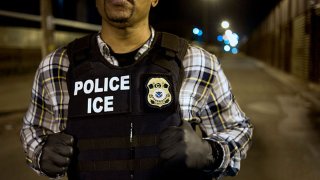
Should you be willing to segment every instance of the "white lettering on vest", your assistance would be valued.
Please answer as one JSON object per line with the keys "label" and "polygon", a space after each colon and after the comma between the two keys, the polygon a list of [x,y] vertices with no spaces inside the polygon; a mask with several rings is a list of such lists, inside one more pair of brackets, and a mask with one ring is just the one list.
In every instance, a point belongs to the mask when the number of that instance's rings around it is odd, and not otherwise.
{"label": "white lettering on vest", "polygon": [[128,75],[124,76],[121,76],[121,84],[120,89],[123,90],[129,90],[130,88],[129,83],[131,82],[129,80],[130,76]]}
{"label": "white lettering on vest", "polygon": [[92,105],[91,107],[92,102],[92,98],[88,98],[87,109],[87,113],[90,114],[91,114],[91,111],[92,107],[91,109]]}
{"label": "white lettering on vest", "polygon": [[99,88],[99,79],[97,79],[99,78],[95,79],[95,88],[94,92],[97,93],[99,92],[103,92],[103,88]]}
{"label": "white lettering on vest", "polygon": [[104,81],[104,92],[107,92],[108,90],[108,79],[110,78],[105,78]]}
{"label": "white lettering on vest", "polygon": [[100,97],[96,97],[93,101],[92,106],[93,110],[95,113],[99,113],[102,112],[103,108],[103,106],[99,105],[99,108],[98,106],[98,102],[101,104],[103,101],[104,100]]}
{"label": "white lettering on vest", "polygon": [[[81,92],[88,95],[88,94],[105,92],[112,91],[123,91],[130,90],[130,78],[129,74],[124,76],[116,77],[107,77],[103,79],[101,79],[97,78],[93,80],[89,79],[85,81],[76,81],[74,85],[74,96],[78,96]],[[87,105],[87,112],[88,114],[95,113],[101,113],[102,111],[106,112],[110,112],[114,111],[113,103],[114,99],[114,96],[104,96],[106,97],[102,97],[88,98]],[[103,84],[99,83],[103,80]]]}
{"label": "white lettering on vest", "polygon": [[89,94],[93,92],[94,88],[94,82],[91,80],[87,80],[86,82],[85,80],[84,87],[84,92],[85,94]]}
{"label": "white lettering on vest", "polygon": [[74,96],[78,95],[80,91],[82,91],[86,94],[90,94],[94,92],[95,93],[106,92],[109,90],[114,91],[123,90],[121,91],[130,90],[130,76],[128,75],[124,75],[126,76],[115,77],[107,78],[109,77],[104,78],[103,81],[103,85],[100,86],[100,82],[102,79],[97,78],[93,80],[89,79],[85,81],[84,82],[80,81],[75,82],[74,92]]}
{"label": "white lettering on vest", "polygon": [[107,112],[112,112],[114,110],[113,105],[113,96],[105,96],[104,99],[100,97],[96,97],[92,102],[92,98],[88,98],[87,114],[91,114],[93,110],[94,113],[101,113],[102,111]]}
{"label": "white lettering on vest", "polygon": [[105,96],[104,99],[104,112],[112,112],[114,110],[113,105],[113,96]]}
{"label": "white lettering on vest", "polygon": [[75,83],[74,92],[74,96],[75,96],[79,93],[77,92],[83,88],[83,82],[79,81],[78,81],[76,82]]}
{"label": "white lettering on vest", "polygon": [[111,91],[117,91],[119,89],[119,85],[113,82],[117,81],[115,82],[119,82],[119,78],[117,77],[112,77],[109,82],[109,86]]}

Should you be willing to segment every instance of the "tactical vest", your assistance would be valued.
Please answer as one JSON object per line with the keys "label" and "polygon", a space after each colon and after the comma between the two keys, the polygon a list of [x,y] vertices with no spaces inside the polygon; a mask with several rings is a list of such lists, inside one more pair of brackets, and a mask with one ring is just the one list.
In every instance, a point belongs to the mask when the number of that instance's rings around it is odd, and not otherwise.
{"label": "tactical vest", "polygon": [[166,33],[156,33],[152,47],[133,64],[125,67],[117,67],[108,63],[100,53],[95,34],[76,40],[68,45],[67,51],[70,62],[67,78],[67,82],[70,99],[69,103],[67,124],[65,132],[75,137],[75,151],[68,172],[68,179],[93,179],[124,180],[135,179],[140,180],[170,179],[168,174],[162,170],[159,157],[158,140],[159,133],[168,126],[178,126],[181,122],[179,112],[179,93],[183,76],[182,60],[186,54],[188,43],[177,36]]}

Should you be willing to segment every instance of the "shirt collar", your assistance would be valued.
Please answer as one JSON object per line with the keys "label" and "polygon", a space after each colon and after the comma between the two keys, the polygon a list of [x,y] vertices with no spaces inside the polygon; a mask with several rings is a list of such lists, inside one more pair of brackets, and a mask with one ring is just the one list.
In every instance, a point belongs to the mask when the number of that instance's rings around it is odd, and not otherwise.
{"label": "shirt collar", "polygon": [[[110,51],[110,49],[107,44],[103,41],[101,36],[101,32],[99,32],[97,36],[97,41],[100,52],[104,58],[105,57],[111,64],[116,65],[119,63],[115,62],[116,60],[115,58],[111,56]],[[155,31],[151,26],[150,28],[151,32],[151,36],[150,37],[146,42],[146,43],[142,45],[135,56],[135,60],[138,60],[141,56],[142,55],[150,48],[152,43],[154,40],[155,35]]]}

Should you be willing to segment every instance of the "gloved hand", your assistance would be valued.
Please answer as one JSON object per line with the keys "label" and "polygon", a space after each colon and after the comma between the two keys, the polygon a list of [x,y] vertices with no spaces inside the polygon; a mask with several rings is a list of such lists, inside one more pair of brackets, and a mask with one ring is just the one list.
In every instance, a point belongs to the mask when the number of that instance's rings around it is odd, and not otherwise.
{"label": "gloved hand", "polygon": [[74,140],[72,136],[64,133],[55,133],[57,134],[52,134],[48,135],[48,136],[42,150],[42,154],[40,158],[40,168],[47,176],[52,177],[56,177],[57,175],[61,175],[66,172],[68,166],[70,162],[70,159],[73,153],[73,142]]}
{"label": "gloved hand", "polygon": [[163,164],[166,169],[179,169],[184,168],[197,169],[199,170],[211,166],[214,162],[214,158],[213,158],[211,145],[206,141],[201,139],[192,128],[190,124],[186,121],[182,121],[182,125],[178,127],[171,126],[164,130],[160,135],[159,145],[160,153],[160,157],[163,161]]}

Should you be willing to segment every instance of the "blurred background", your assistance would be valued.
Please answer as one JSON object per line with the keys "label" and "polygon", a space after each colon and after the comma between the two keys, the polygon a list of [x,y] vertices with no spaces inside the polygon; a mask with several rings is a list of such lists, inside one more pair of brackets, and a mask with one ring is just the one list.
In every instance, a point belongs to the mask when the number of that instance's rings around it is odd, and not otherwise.
{"label": "blurred background", "polygon": [[[215,54],[220,60],[223,68],[232,85],[234,94],[243,110],[250,118],[255,127],[253,144],[247,158],[242,161],[240,174],[233,178],[228,177],[224,179],[253,180],[320,180],[320,172],[320,49],[320,0],[170,0],[160,0],[158,7],[154,8],[150,18],[152,26],[158,30],[174,33],[187,39],[192,43],[202,47]],[[100,29],[99,25],[101,20],[95,8],[95,0],[11,0],[0,2],[0,156],[0,179],[28,180],[47,179],[36,175],[33,171],[26,166],[23,151],[20,143],[19,136],[23,116],[26,111],[29,101],[34,73],[43,56],[58,47],[66,44],[76,38]]]}

